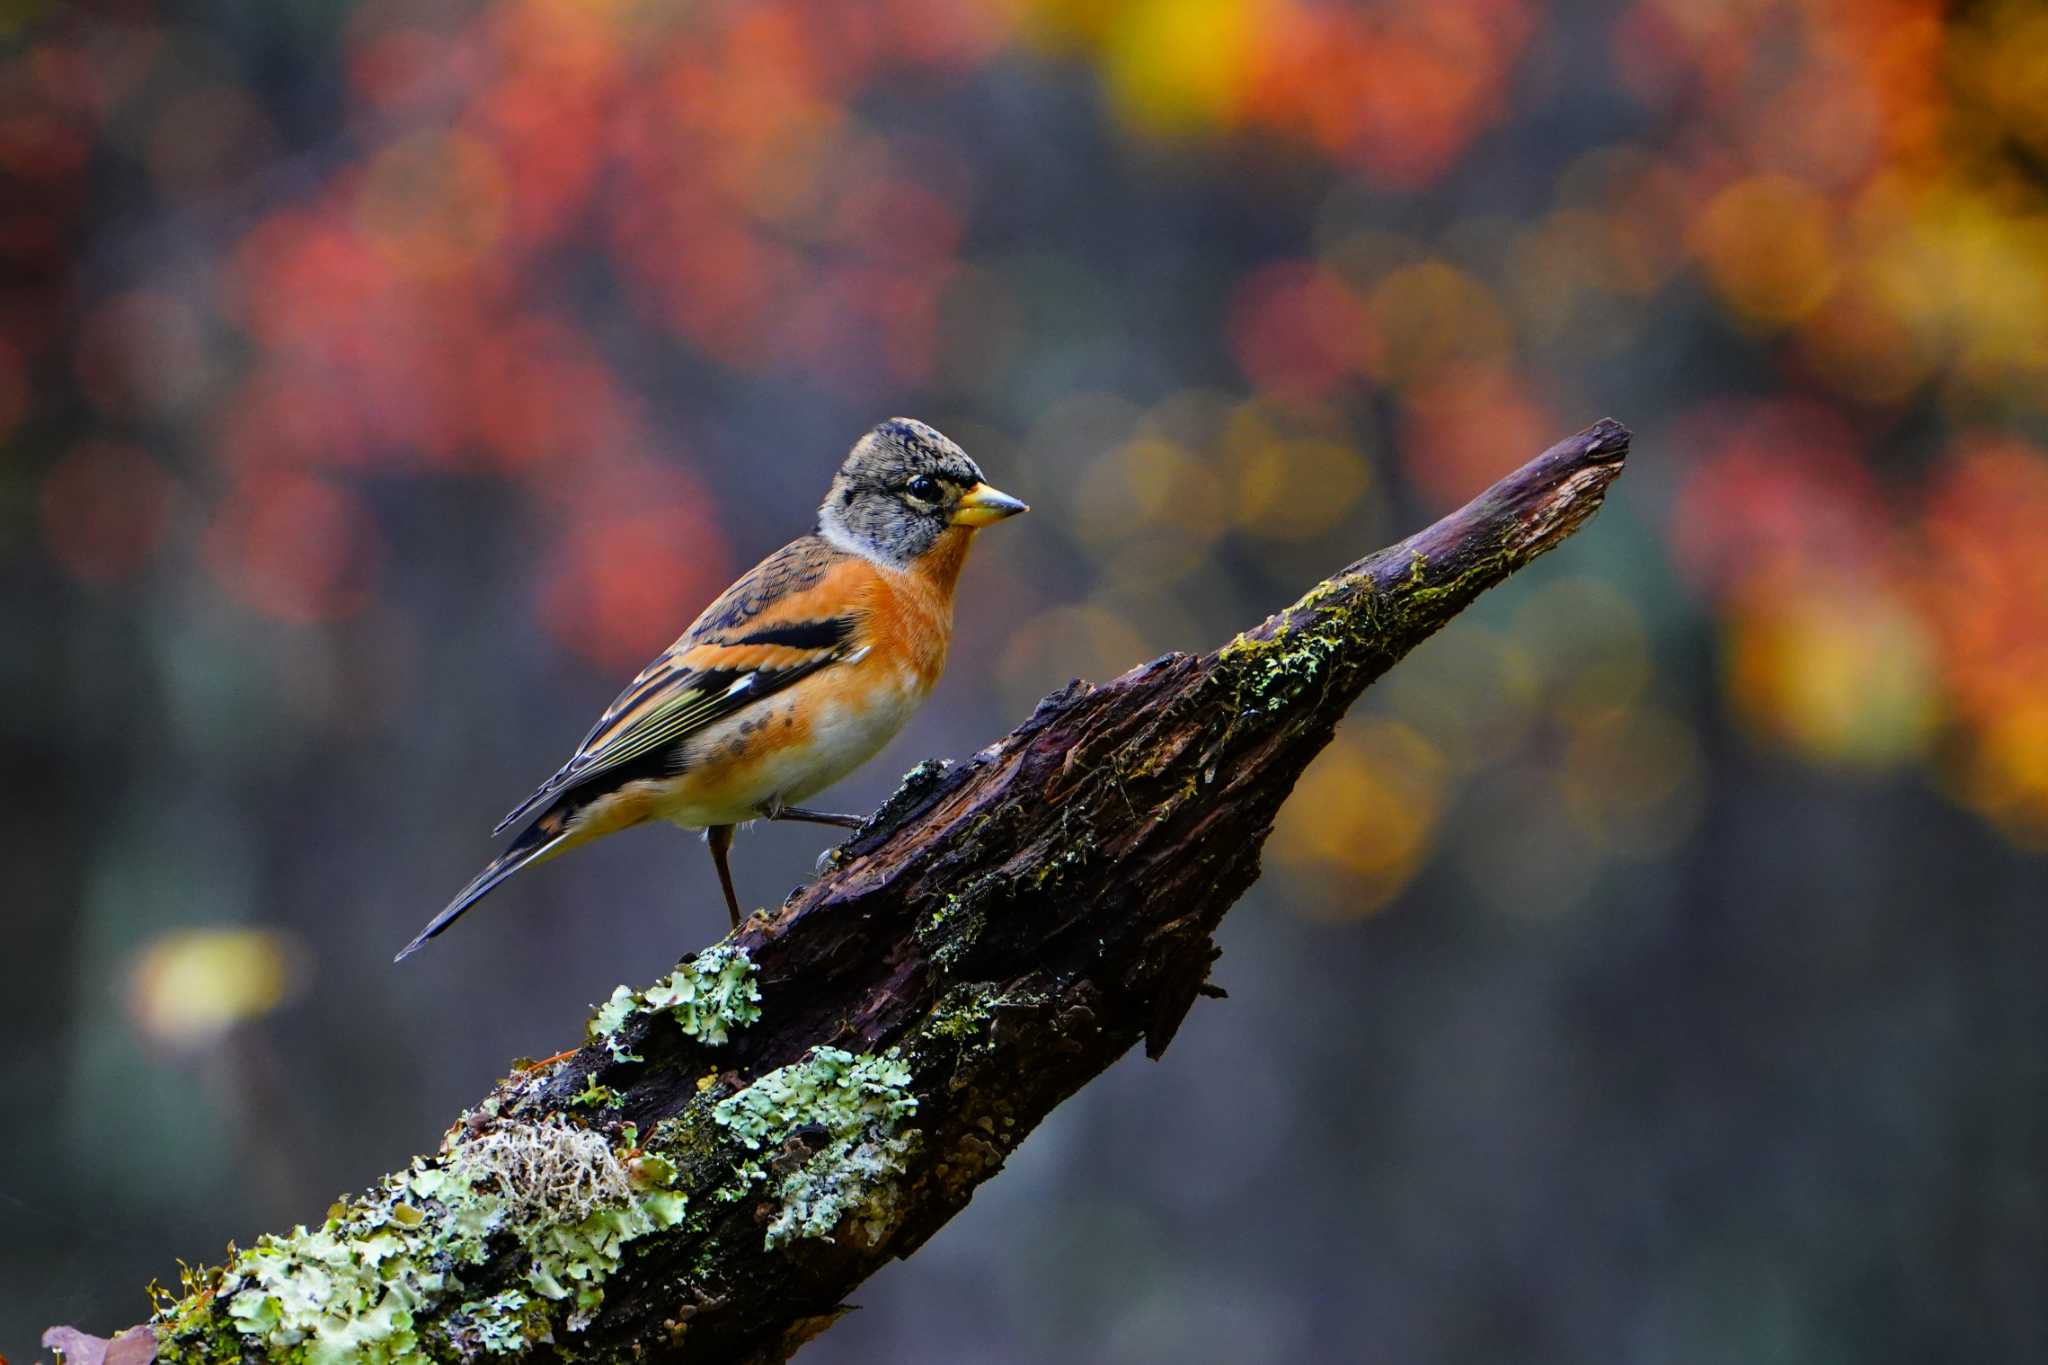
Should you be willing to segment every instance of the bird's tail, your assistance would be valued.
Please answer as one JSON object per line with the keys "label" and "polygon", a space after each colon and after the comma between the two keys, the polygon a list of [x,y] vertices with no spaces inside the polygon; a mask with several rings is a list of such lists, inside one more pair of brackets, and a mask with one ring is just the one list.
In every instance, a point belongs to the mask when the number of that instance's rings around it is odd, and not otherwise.
{"label": "bird's tail", "polygon": [[415,938],[396,954],[394,961],[402,961],[444,930],[479,900],[516,872],[559,851],[571,835],[567,822],[553,811],[520,835],[504,853],[487,864]]}

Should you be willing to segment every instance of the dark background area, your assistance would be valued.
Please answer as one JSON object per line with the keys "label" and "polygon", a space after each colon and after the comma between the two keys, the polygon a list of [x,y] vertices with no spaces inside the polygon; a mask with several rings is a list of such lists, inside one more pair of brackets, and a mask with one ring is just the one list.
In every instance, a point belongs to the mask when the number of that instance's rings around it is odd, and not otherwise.
{"label": "dark background area", "polygon": [[[675,831],[628,835],[521,877],[403,968],[389,957],[493,851],[489,826],[559,762],[614,691],[736,573],[798,532],[852,439],[895,413],[934,421],[1035,512],[984,537],[967,572],[951,672],[902,740],[825,803],[867,809],[919,758],[971,753],[1073,676],[1101,679],[1164,650],[1207,648],[1602,414],[1636,429],[1632,470],[1590,531],[1483,601],[1368,694],[1274,832],[1264,879],[1224,925],[1220,983],[1158,1065],[1131,1058],[1060,1110],[940,1237],[872,1282],[806,1361],[1977,1361],[2046,1359],[2048,936],[2048,21],[2033,3],[1156,0],[667,5],[642,1],[27,5],[0,10],[0,768],[13,799],[0,833],[8,945],[0,988],[0,1354],[27,1360],[46,1324],[113,1330],[145,1315],[144,1283],[300,1220],[422,1150],[516,1058],[574,1045],[588,1005],[715,939],[724,922],[708,858]],[[744,897],[768,904],[808,874],[826,831],[764,828],[735,849]]]}

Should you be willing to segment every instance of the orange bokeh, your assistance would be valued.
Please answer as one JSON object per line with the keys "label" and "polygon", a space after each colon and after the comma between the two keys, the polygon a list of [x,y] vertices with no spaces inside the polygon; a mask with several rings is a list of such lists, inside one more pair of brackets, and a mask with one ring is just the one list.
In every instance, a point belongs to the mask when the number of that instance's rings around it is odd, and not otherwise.
{"label": "orange bokeh", "polygon": [[1538,395],[1538,389],[1513,372],[1491,366],[1453,366],[1408,390],[1401,406],[1400,443],[1402,462],[1414,481],[1444,508],[1462,503],[1524,461],[1530,451],[1542,449],[1561,426],[1558,417]]}
{"label": "orange bokeh", "polygon": [[724,587],[729,570],[724,541],[702,513],[674,505],[581,517],[557,546],[543,578],[539,604],[542,620],[563,642],[596,665],[616,671],[637,668],[671,640],[702,605]]}
{"label": "orange bokeh", "polygon": [[[1955,11],[1936,0],[1633,0],[1591,51],[1557,63],[1567,11],[1549,0],[1287,0],[760,3],[674,7],[506,0],[444,12],[370,3],[339,16],[342,115],[333,144],[284,156],[290,119],[148,6],[104,32],[53,24],[0,59],[1,264],[28,283],[0,295],[0,441],[38,441],[74,397],[107,439],[60,438],[28,477],[51,557],[82,582],[123,582],[153,565],[197,563],[224,594],[276,620],[319,626],[375,600],[381,544],[367,479],[496,477],[540,510],[546,569],[534,587],[542,621],[563,645],[606,665],[632,665],[724,580],[721,508],[676,452],[703,436],[667,382],[768,383],[848,401],[883,394],[1010,399],[1032,346],[1076,347],[1084,386],[1137,326],[1087,263],[981,232],[1010,218],[1038,187],[996,175],[947,101],[1064,61],[1097,82],[1112,154],[1148,176],[1208,165],[1205,193],[1262,195],[1300,221],[1203,276],[1192,363],[1233,362],[1246,391],[1184,405],[1124,394],[1145,417],[1047,472],[1101,496],[1069,518],[1106,591],[1159,594],[1212,573],[1237,539],[1307,551],[1378,506],[1391,463],[1433,504],[1459,501],[1605,401],[1604,360],[1658,345],[1673,320],[1736,360],[1693,374],[1694,355],[1665,355],[1664,490],[1670,559],[1711,611],[1731,660],[1721,686],[1752,733],[1825,763],[1847,750],[1921,757],[1978,810],[2026,807],[2041,589],[2027,531],[2048,389],[2048,199],[2028,158],[2048,144],[2048,105],[2027,61],[2044,29],[2036,6],[2005,0]],[[175,229],[72,271],[97,159],[124,166],[173,212]],[[1632,109],[1522,188],[1496,183],[1526,120],[1577,81]],[[1917,661],[1890,701],[1823,725],[1834,683],[1866,659]],[[1249,404],[1298,415],[1250,438],[1209,428]]]}
{"label": "orange bokeh", "polygon": [[2040,449],[2009,437],[1974,435],[1959,441],[1954,461],[1931,494],[1925,518],[1926,555],[1915,585],[1944,653],[1952,688],[1966,711],[1986,718],[2048,703],[2048,532],[2048,463]]}
{"label": "orange bokeh", "polygon": [[288,622],[310,624],[344,619],[366,606],[375,582],[380,546],[373,518],[358,496],[337,484],[301,474],[264,471],[242,479],[216,514],[204,537],[205,562],[224,591],[243,604]]}
{"label": "orange bokeh", "polygon": [[1243,117],[1251,124],[1301,132],[1325,153],[1391,188],[1420,189],[1444,175],[1476,136],[1503,114],[1502,90],[1536,25],[1536,7],[1521,0],[1447,0],[1427,6],[1352,7],[1282,4],[1264,28],[1243,104]]}
{"label": "orange bokeh", "polygon": [[1671,536],[1675,562],[1694,584],[1711,593],[1732,593],[1755,575],[1794,571],[1814,575],[1858,577],[1884,573],[1888,569],[1890,513],[1862,462],[1863,446],[1844,418],[1822,404],[1790,402],[1716,405],[1691,417],[1680,429],[1689,467],[1672,506]]}
{"label": "orange bokeh", "polygon": [[1334,272],[1304,262],[1284,262],[1266,266],[1238,283],[1227,330],[1239,365],[1258,387],[1285,397],[1314,399],[1327,396],[1343,382],[1374,369],[1379,344],[1368,308]]}

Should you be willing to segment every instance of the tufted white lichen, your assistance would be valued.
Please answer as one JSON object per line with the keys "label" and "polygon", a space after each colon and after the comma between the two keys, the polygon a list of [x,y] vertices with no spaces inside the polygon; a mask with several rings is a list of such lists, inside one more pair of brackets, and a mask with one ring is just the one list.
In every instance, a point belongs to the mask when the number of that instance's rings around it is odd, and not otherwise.
{"label": "tufted white lichen", "polygon": [[456,1145],[449,1155],[449,1168],[473,1189],[481,1186],[494,1191],[516,1223],[548,1219],[581,1221],[605,1207],[624,1203],[632,1194],[626,1170],[603,1134],[574,1126],[557,1118],[538,1124],[503,1125]]}
{"label": "tufted white lichen", "polygon": [[[414,1319],[453,1300],[460,1305],[449,1329],[450,1342],[463,1355],[513,1353],[562,1326],[573,1333],[588,1324],[603,1301],[604,1285],[635,1238],[681,1222],[685,1196],[668,1188],[675,1168],[660,1157],[614,1150],[604,1136],[557,1117],[538,1123],[501,1122],[449,1144],[438,1162],[417,1161],[363,1197],[335,1205],[320,1228],[267,1237],[237,1255],[220,1274],[212,1295],[178,1302],[159,1315],[162,1360],[214,1357],[214,1345],[194,1335],[209,1300],[225,1303],[226,1327],[243,1342],[309,1365],[380,1364],[421,1358],[424,1349]],[[511,1237],[523,1261],[523,1286],[480,1300],[464,1299],[464,1271],[482,1263]]]}

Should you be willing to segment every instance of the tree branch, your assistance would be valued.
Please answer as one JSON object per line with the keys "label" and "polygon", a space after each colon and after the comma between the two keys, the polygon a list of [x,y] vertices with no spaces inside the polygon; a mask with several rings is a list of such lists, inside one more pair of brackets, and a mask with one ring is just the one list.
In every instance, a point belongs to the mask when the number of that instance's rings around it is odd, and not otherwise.
{"label": "tree branch", "polygon": [[1439,523],[1326,579],[1298,601],[1209,655],[1167,655],[1097,687],[1078,682],[1043,700],[1025,724],[961,764],[922,764],[811,885],[644,992],[619,991],[592,1022],[592,1041],[572,1055],[513,1074],[452,1129],[440,1152],[336,1208],[324,1228],[265,1240],[161,1302],[155,1321],[159,1360],[465,1358],[524,1351],[530,1358],[779,1361],[832,1322],[850,1291],[890,1257],[909,1255],[959,1209],[1049,1111],[1139,1041],[1157,1058],[1206,984],[1217,922],[1258,875],[1260,848],[1293,784],[1361,690],[1478,595],[1579,528],[1621,470],[1630,436],[1606,420],[1558,445]]}

